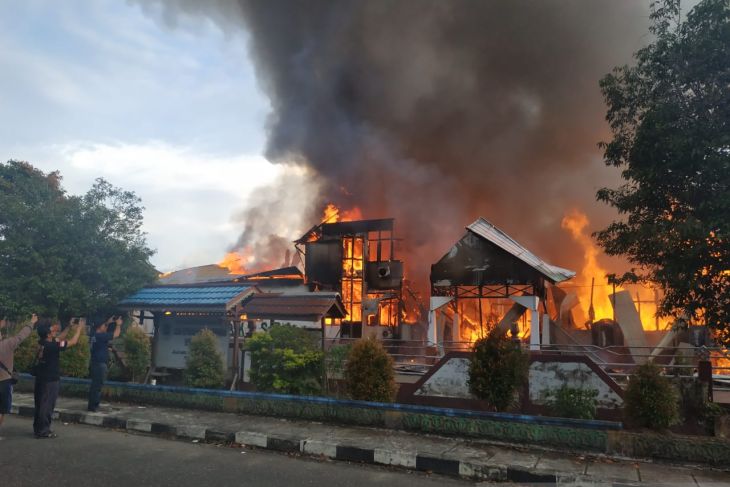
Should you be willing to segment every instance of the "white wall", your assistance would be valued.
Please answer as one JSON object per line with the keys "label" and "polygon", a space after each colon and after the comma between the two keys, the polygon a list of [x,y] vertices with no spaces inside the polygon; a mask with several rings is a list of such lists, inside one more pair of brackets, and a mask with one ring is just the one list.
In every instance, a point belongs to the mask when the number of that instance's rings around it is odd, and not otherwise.
{"label": "white wall", "polygon": [[586,389],[598,390],[597,407],[605,409],[613,409],[619,407],[623,404],[622,398],[598,375],[587,365],[581,362],[533,362],[530,367],[529,374],[529,393],[531,402],[540,405],[547,405],[550,401],[549,392],[554,391],[563,386]]}

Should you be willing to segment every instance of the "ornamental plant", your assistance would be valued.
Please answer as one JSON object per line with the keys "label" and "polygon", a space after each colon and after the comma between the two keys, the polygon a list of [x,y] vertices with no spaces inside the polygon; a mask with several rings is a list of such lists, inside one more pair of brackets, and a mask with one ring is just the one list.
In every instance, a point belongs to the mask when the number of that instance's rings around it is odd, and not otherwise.
{"label": "ornamental plant", "polygon": [[642,427],[646,427],[657,430],[664,430],[677,423],[679,419],[678,397],[675,389],[669,379],[661,374],[660,368],[650,362],[636,368],[629,381],[624,400],[625,406],[624,411],[627,423]]}
{"label": "ornamental plant", "polygon": [[485,400],[493,410],[504,411],[514,405],[517,389],[526,383],[529,369],[528,355],[521,350],[520,343],[511,340],[498,330],[494,330],[485,337],[478,340],[474,343],[470,364],[468,384],[471,393],[480,399]]}
{"label": "ornamental plant", "polygon": [[151,351],[150,340],[146,333],[138,326],[130,326],[126,333],[122,337],[124,348],[125,361],[133,382],[139,382],[145,375],[151,364]]}
{"label": "ornamental plant", "polygon": [[251,352],[251,367],[250,372],[251,380],[257,390],[262,391],[301,395],[311,395],[320,393],[322,389],[323,359],[318,337],[304,329],[287,324],[275,324],[266,332],[257,332],[247,341],[247,347]]}
{"label": "ornamental plant", "polygon": [[353,399],[383,402],[392,402],[397,390],[394,375],[394,363],[392,358],[383,347],[382,343],[371,337],[357,341],[352,347],[348,354],[344,372],[346,386],[348,393]]}
{"label": "ornamental plant", "polygon": [[[39,336],[35,330],[33,330],[28,338],[25,339],[15,351],[14,358],[14,369],[21,372],[29,373],[32,365],[38,352],[39,344]],[[18,328],[13,334],[20,330]]]}
{"label": "ornamental plant", "polygon": [[576,388],[565,386],[562,387],[550,394],[552,398],[549,404],[549,408],[552,414],[559,417],[581,419],[594,419],[596,414],[598,390]]}
{"label": "ornamental plant", "polygon": [[88,378],[90,357],[90,348],[88,336],[84,333],[81,333],[75,346],[69,348],[60,354],[60,367],[61,375],[69,377]]}
{"label": "ornamental plant", "polygon": [[225,374],[223,364],[223,357],[216,347],[217,337],[211,330],[205,328],[195,335],[191,340],[186,360],[186,368],[184,372],[184,378],[186,385],[191,387],[217,389],[223,386],[225,382]]}

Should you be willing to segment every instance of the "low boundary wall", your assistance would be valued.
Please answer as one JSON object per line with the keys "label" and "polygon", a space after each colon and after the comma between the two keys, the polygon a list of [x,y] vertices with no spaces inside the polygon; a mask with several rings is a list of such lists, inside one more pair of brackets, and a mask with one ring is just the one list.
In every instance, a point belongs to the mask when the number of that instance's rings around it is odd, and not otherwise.
{"label": "low boundary wall", "polygon": [[[321,397],[274,394],[107,382],[103,389],[103,395],[108,400],[133,403],[277,417],[406,430],[410,431],[549,447],[558,449],[678,462],[702,463],[722,467],[730,466],[730,440],[726,439],[623,431],[621,422],[592,421],[444,408],[404,404],[343,400]],[[61,395],[86,397],[90,383],[88,379],[62,378]],[[33,378],[24,373],[16,388],[20,391],[32,391]]]}
{"label": "low boundary wall", "polygon": [[[608,444],[608,432],[622,429],[621,422],[591,421],[443,408],[403,404],[345,400],[322,397],[201,389],[156,385],[131,384],[108,381],[101,392],[107,400],[145,404],[297,419],[406,430],[410,431],[494,440],[504,442],[540,445],[575,451],[605,452]],[[61,378],[61,395],[83,397],[87,395],[90,381],[86,379]],[[26,391],[32,390],[32,377],[24,374],[16,388]]]}

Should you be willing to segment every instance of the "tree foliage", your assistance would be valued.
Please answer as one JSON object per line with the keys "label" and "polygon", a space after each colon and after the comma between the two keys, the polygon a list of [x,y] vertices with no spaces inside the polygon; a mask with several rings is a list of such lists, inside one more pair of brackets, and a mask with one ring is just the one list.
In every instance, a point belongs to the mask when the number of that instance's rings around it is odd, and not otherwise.
{"label": "tree foliage", "polygon": [[660,284],[665,292],[660,311],[662,315],[685,316],[716,328],[722,340],[730,344],[730,240],[728,236],[730,211],[730,0],[703,0],[681,20],[680,0],[663,0],[653,2],[651,16],[654,41],[635,55],[637,65],[619,67],[601,80],[600,86],[608,106],[607,118],[613,135],[612,140],[602,144],[606,163],[622,169],[623,185],[615,189],[603,188],[597,194],[598,199],[616,208],[625,217],[597,233],[598,241],[609,255],[625,255],[635,267],[629,272],[615,278],[619,283],[648,281]]}
{"label": "tree foliage", "polygon": [[348,393],[352,399],[383,402],[392,402],[397,391],[394,374],[394,365],[392,357],[385,350],[381,342],[372,337],[358,340],[351,348],[347,357],[344,374]]}
{"label": "tree foliage", "polygon": [[477,397],[484,400],[494,409],[498,411],[505,411],[514,404],[516,391],[527,381],[529,362],[527,354],[521,350],[519,342],[513,341],[497,330],[493,330],[485,337],[478,340],[474,343],[472,356],[469,371],[469,390]]}
{"label": "tree foliage", "polygon": [[63,321],[72,316],[84,316],[112,309],[120,299],[155,279],[156,273],[149,260],[153,252],[148,248],[141,228],[143,217],[139,198],[133,193],[115,187],[100,178],[84,196],[68,195],[61,185],[61,176],[56,172],[46,174],[27,163],[13,160],[0,164],[0,308],[13,318],[35,312],[40,315],[57,316]]}
{"label": "tree foliage", "polygon": [[311,333],[304,329],[290,325],[275,324],[266,332],[257,332],[247,343],[247,347],[251,352],[251,381],[259,391],[309,395],[320,393],[322,389],[323,358],[318,341]]}
{"label": "tree foliage", "polygon": [[191,339],[186,360],[186,368],[184,374],[185,383],[190,387],[207,388],[213,389],[223,387],[225,380],[225,374],[222,355],[218,350],[216,345],[217,341],[216,335],[210,330],[206,328],[202,330]]}

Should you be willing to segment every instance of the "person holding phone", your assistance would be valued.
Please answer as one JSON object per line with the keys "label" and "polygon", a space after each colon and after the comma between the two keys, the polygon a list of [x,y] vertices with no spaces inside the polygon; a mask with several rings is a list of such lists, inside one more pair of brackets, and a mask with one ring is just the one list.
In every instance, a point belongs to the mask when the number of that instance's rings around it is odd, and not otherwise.
{"label": "person holding phone", "polygon": [[101,391],[107,376],[108,371],[109,349],[110,342],[120,335],[123,321],[121,316],[112,316],[104,322],[99,324],[95,324],[93,328],[93,333],[90,340],[91,353],[90,360],[90,373],[91,383],[89,391],[88,404],[87,410],[93,412],[98,411],[101,398]]}
{"label": "person holding phone", "polygon": [[[33,428],[36,438],[56,438],[56,434],[50,429],[55,405],[59,390],[60,376],[60,353],[74,346],[78,343],[81,331],[86,327],[84,318],[77,324],[67,328],[68,329],[61,334],[61,326],[58,320],[43,319],[38,322],[37,330],[39,337],[39,348],[36,358],[34,396],[35,411]],[[72,327],[75,331],[73,337],[69,340],[64,339]]]}
{"label": "person holding phone", "polygon": [[33,314],[29,323],[24,325],[15,335],[11,337],[3,338],[1,331],[8,325],[3,313],[0,312],[0,426],[2,426],[5,415],[10,413],[12,404],[13,380],[12,372],[14,368],[14,352],[20,345],[31,333],[38,319],[37,315]]}

